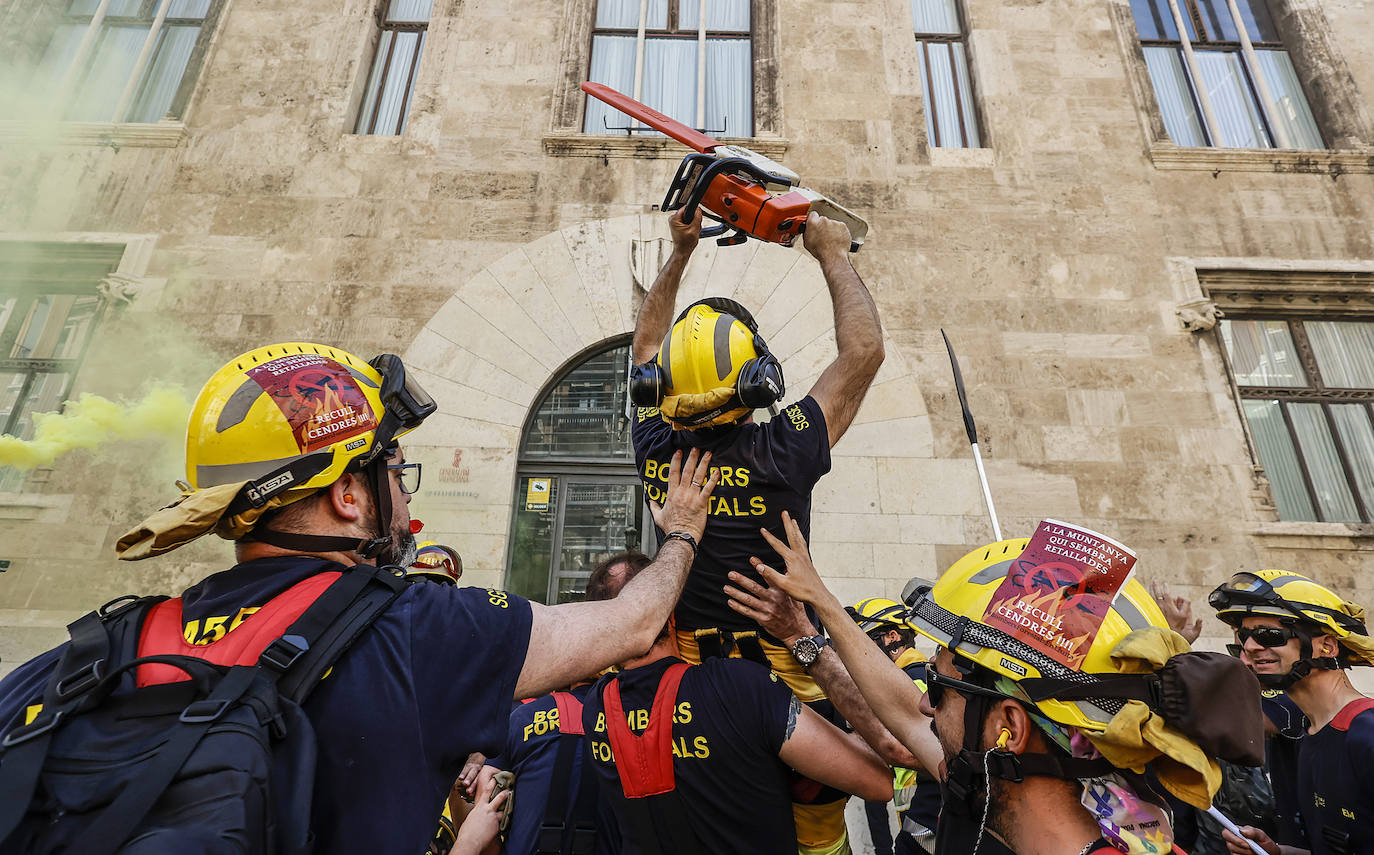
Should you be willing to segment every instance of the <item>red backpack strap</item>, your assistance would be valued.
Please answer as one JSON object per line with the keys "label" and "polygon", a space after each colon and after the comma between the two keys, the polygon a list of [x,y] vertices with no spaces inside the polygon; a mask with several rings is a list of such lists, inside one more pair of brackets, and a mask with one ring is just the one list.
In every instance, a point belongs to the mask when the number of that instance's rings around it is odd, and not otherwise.
{"label": "red backpack strap", "polygon": [[1374,698],[1360,698],[1345,705],[1332,720],[1331,724],[1337,731],[1347,731],[1357,716],[1366,711],[1374,709]]}
{"label": "red backpack strap", "polygon": [[561,734],[581,736],[585,734],[582,719],[583,703],[570,693],[564,692],[553,693],[558,713],[559,729]]}
{"label": "red backpack strap", "polygon": [[679,686],[688,665],[680,662],[669,667],[661,677],[649,713],[649,723],[643,734],[637,736],[631,731],[621,702],[618,677],[609,681],[603,692],[607,732],[622,787],[627,798],[643,798],[671,791],[675,786],[672,747],[672,721]]}
{"label": "red backpack strap", "polygon": [[[179,598],[166,600],[153,607],[146,616],[141,630],[137,656],[176,654],[198,658],[221,666],[254,665],[265,648],[286,631],[342,573],[331,571],[310,576],[273,598],[216,641],[200,645],[191,644],[184,636],[182,602]],[[162,664],[148,664],[137,667],[137,683],[139,687],[186,680],[190,677],[182,669]]]}

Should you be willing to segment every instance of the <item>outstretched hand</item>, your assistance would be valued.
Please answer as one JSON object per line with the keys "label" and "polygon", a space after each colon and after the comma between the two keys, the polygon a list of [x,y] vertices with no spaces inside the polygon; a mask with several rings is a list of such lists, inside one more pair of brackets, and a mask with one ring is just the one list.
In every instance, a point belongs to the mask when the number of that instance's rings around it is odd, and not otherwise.
{"label": "outstretched hand", "polygon": [[750,559],[752,564],[771,588],[775,588],[804,603],[815,605],[823,599],[831,596],[810,558],[806,542],[797,523],[785,510],[781,516],[788,543],[783,542],[765,529],[761,529],[762,536],[784,561],[786,573],[780,573],[755,556]]}
{"label": "outstretched hand", "polygon": [[710,468],[711,453],[702,453],[694,447],[683,462],[681,451],[675,452],[670,462],[667,491],[663,505],[650,501],[650,509],[654,522],[663,533],[679,531],[689,534],[699,543],[703,538],[709,506],[709,498],[715,487],[719,476],[719,470]]}
{"label": "outstretched hand", "polygon": [[1159,606],[1169,626],[1182,636],[1191,646],[1201,634],[1202,618],[1193,619],[1191,604],[1186,597],[1173,595],[1167,585],[1157,582],[1150,583],[1149,592]]}
{"label": "outstretched hand", "polygon": [[738,572],[732,571],[728,575],[733,584],[724,586],[724,590],[729,598],[728,603],[733,610],[755,621],[768,633],[789,647],[800,638],[817,635],[816,629],[808,617],[802,604],[780,589],[763,585]]}

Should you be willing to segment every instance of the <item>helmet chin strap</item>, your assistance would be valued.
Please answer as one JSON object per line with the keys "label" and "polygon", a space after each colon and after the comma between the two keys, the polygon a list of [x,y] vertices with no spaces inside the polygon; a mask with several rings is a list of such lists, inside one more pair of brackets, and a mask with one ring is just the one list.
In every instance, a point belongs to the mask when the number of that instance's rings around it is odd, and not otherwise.
{"label": "helmet chin strap", "polygon": [[1340,670],[1341,666],[1336,657],[1313,657],[1312,635],[1303,629],[1297,629],[1301,643],[1300,657],[1285,674],[1256,674],[1257,678],[1263,688],[1270,689],[1287,690],[1311,674],[1312,670]]}
{"label": "helmet chin strap", "polygon": [[368,561],[395,542],[390,530],[392,507],[390,491],[387,481],[386,454],[382,453],[363,470],[370,476],[375,513],[374,520],[378,536],[370,538],[361,538],[331,535],[318,535],[279,531],[267,528],[253,530],[253,537],[260,542],[290,550],[316,553],[339,552],[353,552]]}

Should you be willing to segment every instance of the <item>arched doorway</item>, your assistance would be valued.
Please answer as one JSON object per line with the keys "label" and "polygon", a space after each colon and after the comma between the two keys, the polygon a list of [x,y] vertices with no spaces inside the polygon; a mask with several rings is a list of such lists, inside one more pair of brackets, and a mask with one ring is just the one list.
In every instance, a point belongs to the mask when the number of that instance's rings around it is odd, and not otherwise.
{"label": "arched doorway", "polygon": [[581,599],[592,567],[606,557],[630,549],[647,549],[651,526],[641,486],[635,475],[627,412],[626,378],[629,365],[629,341],[623,336],[594,347],[590,353],[546,387],[524,428],[519,449],[505,587],[518,594],[547,604]]}

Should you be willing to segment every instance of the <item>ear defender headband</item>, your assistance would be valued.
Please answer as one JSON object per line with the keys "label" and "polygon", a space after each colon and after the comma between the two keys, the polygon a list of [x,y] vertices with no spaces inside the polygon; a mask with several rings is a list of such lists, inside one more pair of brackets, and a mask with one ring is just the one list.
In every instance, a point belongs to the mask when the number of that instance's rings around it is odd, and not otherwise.
{"label": "ear defender headband", "polygon": [[[745,362],[740,368],[735,383],[735,395],[738,405],[752,409],[766,408],[780,400],[786,391],[781,363],[771,354],[764,339],[759,335],[757,323],[750,312],[736,301],[721,297],[709,297],[695,302],[685,308],[674,321],[674,326],[685,318],[692,309],[698,306],[706,306],[722,314],[731,316],[743,323],[753,336],[753,342],[758,356]],[[652,361],[632,367],[629,383],[630,400],[637,406],[660,407],[667,393],[667,384],[664,371],[656,356]],[[718,410],[709,410],[690,419],[678,419],[683,426],[692,427],[718,416]]]}

